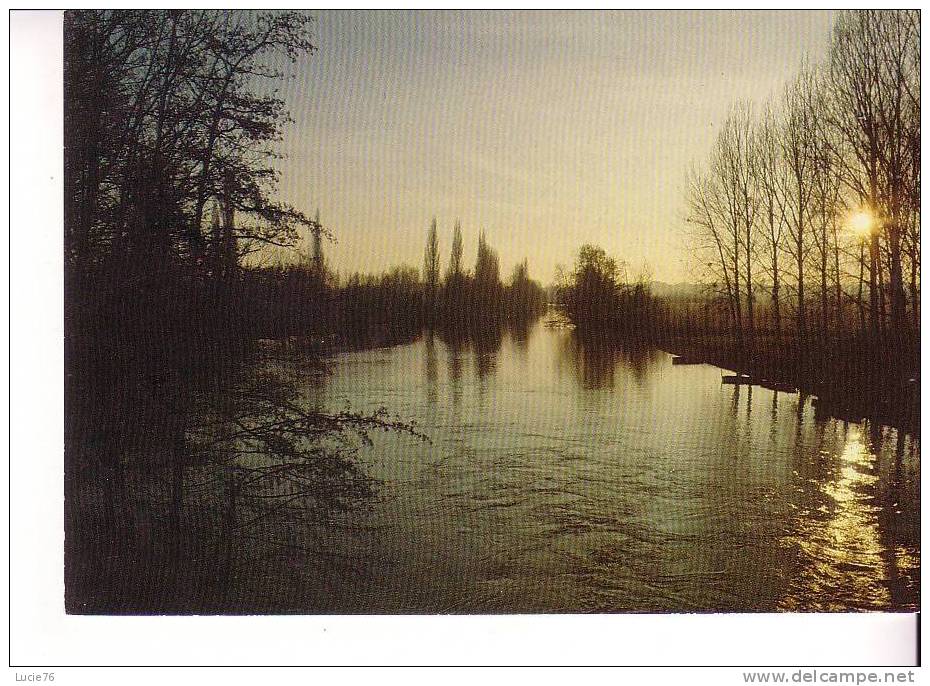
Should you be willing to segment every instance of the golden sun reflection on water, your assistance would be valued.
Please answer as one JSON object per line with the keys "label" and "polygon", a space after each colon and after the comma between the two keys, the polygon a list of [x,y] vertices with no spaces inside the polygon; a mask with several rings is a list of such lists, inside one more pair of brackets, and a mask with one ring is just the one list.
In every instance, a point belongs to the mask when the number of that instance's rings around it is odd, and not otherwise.
{"label": "golden sun reflection on water", "polygon": [[[874,504],[875,496],[874,488],[878,480],[875,470],[876,455],[871,451],[861,426],[851,425],[848,429],[844,446],[833,468],[834,477],[813,485],[814,491],[805,495],[809,507],[801,510],[794,532],[782,542],[797,554],[798,572],[790,581],[779,607],[786,610],[805,610],[835,611],[853,608],[876,609],[887,607],[891,599],[886,572],[888,564],[905,566],[909,556],[913,565],[918,564],[907,550],[887,551],[882,542],[878,518],[880,508]],[[811,595],[822,598],[821,607],[810,608]]]}

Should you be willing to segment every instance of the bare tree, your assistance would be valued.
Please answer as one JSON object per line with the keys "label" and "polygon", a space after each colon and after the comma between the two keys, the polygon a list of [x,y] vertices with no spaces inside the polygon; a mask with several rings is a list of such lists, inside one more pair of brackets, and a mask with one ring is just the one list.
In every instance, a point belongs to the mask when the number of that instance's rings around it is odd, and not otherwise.
{"label": "bare tree", "polygon": [[913,193],[907,185],[912,167],[910,158],[913,152],[911,140],[913,125],[908,119],[919,85],[919,56],[915,65],[914,54],[919,55],[920,36],[919,25],[909,13],[898,11],[882,11],[876,13],[875,27],[877,34],[873,43],[870,35],[869,46],[877,53],[878,73],[878,119],[882,144],[879,148],[879,166],[882,173],[883,198],[888,220],[885,225],[889,251],[889,270],[892,329],[899,333],[905,325],[906,310],[902,268],[902,235],[908,224],[908,202]]}
{"label": "bare tree", "polygon": [[321,282],[325,282],[326,278],[326,269],[325,258],[322,246],[322,227],[319,210],[317,208],[314,221],[315,225],[311,230],[312,242],[311,264],[313,272]]}
{"label": "bare tree", "polygon": [[[840,160],[837,154],[838,147],[831,138],[835,132],[828,124],[827,90],[820,70],[811,70],[807,97],[813,134],[811,138],[811,177],[812,191],[810,209],[810,230],[816,262],[812,265],[819,277],[820,312],[819,317],[821,338],[826,340],[831,322],[830,308],[832,299],[838,326],[840,321],[841,298],[838,294],[839,287],[838,244],[837,226],[838,216],[844,211],[842,193],[842,174],[840,170]],[[835,272],[832,295],[829,288],[831,269]]]}
{"label": "bare tree", "polygon": [[[704,171],[692,173],[688,186],[689,222],[704,274],[726,300],[731,327],[738,341],[752,340],[757,323],[756,290],[766,288],[771,298],[772,324],[777,337],[783,332],[786,305],[793,306],[797,335],[806,340],[814,321],[822,341],[846,327],[845,307],[851,300],[857,304],[861,328],[867,319],[873,336],[910,329],[916,332],[919,321],[920,211],[920,14],[913,11],[844,12],[838,19],[828,61],[818,67],[805,64],[780,97],[754,118],[748,105],[736,104],[723,126]],[[868,303],[862,300],[868,279]]]}
{"label": "bare tree", "polygon": [[757,130],[755,141],[756,171],[759,195],[760,211],[763,228],[760,232],[760,241],[763,254],[762,267],[769,277],[771,306],[775,337],[780,337],[782,332],[781,291],[783,275],[779,260],[784,250],[786,215],[784,190],[786,169],[781,157],[777,116],[770,104],[763,112]]}
{"label": "bare tree", "polygon": [[[725,254],[729,261],[726,274],[735,330],[740,346],[747,340],[752,345],[755,324],[754,263],[758,201],[757,180],[753,147],[752,117],[749,105],[737,105],[725,122],[715,144],[710,167],[710,177],[698,193],[697,198],[703,227],[710,227],[708,213],[714,215],[713,230],[710,235],[722,260]],[[745,309],[742,301],[745,294]]]}
{"label": "bare tree", "polygon": [[758,197],[759,193],[756,157],[754,151],[752,107],[742,102],[736,106],[725,124],[722,139],[724,154],[728,164],[727,177],[733,197],[733,220],[738,229],[735,233],[736,243],[741,245],[743,258],[743,281],[746,299],[745,325],[748,342],[752,345],[755,328],[755,290],[754,292],[757,217],[759,204]]}
{"label": "bare tree", "polygon": [[735,254],[738,247],[734,242],[724,193],[718,180],[712,173],[692,170],[689,177],[688,198],[688,223],[692,229],[690,238],[699,256],[701,271],[712,279],[712,286],[716,293],[724,296],[731,327],[741,341],[741,323],[739,301],[737,262]]}
{"label": "bare tree", "polygon": [[814,177],[816,132],[815,113],[811,106],[811,97],[817,82],[809,67],[805,67],[799,77],[785,89],[783,100],[784,106],[781,136],[781,152],[786,168],[784,192],[787,200],[785,204],[789,239],[786,243],[787,249],[792,258],[795,269],[796,297],[796,326],[799,337],[805,338],[807,333],[805,282],[805,266],[811,249],[810,220],[812,197],[814,190],[813,175]]}

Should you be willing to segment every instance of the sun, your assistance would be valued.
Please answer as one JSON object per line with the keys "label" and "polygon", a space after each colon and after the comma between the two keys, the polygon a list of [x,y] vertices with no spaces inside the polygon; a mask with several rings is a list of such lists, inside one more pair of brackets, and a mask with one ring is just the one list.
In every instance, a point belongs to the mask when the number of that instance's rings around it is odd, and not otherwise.
{"label": "sun", "polygon": [[850,216],[849,223],[850,229],[856,234],[862,237],[870,236],[874,225],[874,219],[871,213],[866,210],[860,210],[855,212]]}

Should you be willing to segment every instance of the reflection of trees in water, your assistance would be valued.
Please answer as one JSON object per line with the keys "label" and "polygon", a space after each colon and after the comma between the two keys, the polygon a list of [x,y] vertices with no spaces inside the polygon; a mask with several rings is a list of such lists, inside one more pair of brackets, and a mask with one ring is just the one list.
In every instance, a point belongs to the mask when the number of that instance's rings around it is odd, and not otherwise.
{"label": "reflection of trees in water", "polygon": [[658,352],[654,347],[630,341],[618,341],[610,338],[580,334],[575,330],[562,339],[560,347],[560,361],[570,367],[582,387],[588,389],[600,389],[613,388],[615,384],[615,376],[618,368],[628,372],[638,385],[643,385],[651,368],[658,358]]}
{"label": "reflection of trees in water", "polygon": [[503,327],[490,327],[480,329],[474,332],[471,338],[473,349],[476,372],[479,382],[483,382],[497,370],[497,355],[501,347],[503,339]]}
{"label": "reflection of trees in water", "polygon": [[457,340],[447,342],[448,350],[448,370],[452,402],[455,407],[461,406],[462,392],[463,350],[463,343]]}
{"label": "reflection of trees in water", "polygon": [[[918,592],[920,561],[920,492],[917,456],[920,452],[915,439],[899,430],[888,429],[888,433],[893,433],[893,449],[882,450],[873,448],[878,456],[876,467],[879,488],[874,501],[879,504],[879,528],[884,549],[890,595],[893,608],[915,604]],[[890,445],[890,439],[883,436],[886,445]],[[873,442],[876,432],[870,432]]]}
{"label": "reflection of trees in water", "polygon": [[[296,393],[306,385],[306,370],[294,365],[289,376],[275,363],[263,371],[239,365],[200,374],[179,374],[174,366],[147,372],[163,381],[130,378],[110,389],[121,410],[103,425],[91,416],[101,405],[94,401],[71,405],[70,412],[76,425],[67,436],[67,603],[71,612],[230,612],[244,610],[273,611],[285,599],[285,578],[299,579],[298,561],[320,553],[310,535],[312,527],[366,501],[372,493],[372,482],[354,461],[359,448],[369,442],[368,431],[402,428],[380,411],[372,415],[323,411]],[[274,586],[276,598],[264,595],[267,584]]]}
{"label": "reflection of trees in water", "polygon": [[751,422],[753,401],[753,386],[749,385],[747,389],[746,419],[747,431],[747,437],[752,426]]}
{"label": "reflection of trees in water", "polygon": [[797,446],[801,445],[803,438],[804,419],[806,403],[809,396],[802,391],[800,391],[797,396],[795,402],[795,445]]}
{"label": "reflection of trees in water", "polygon": [[732,387],[731,396],[731,400],[729,408],[729,415],[731,426],[735,430],[739,427],[738,413],[741,390],[741,384],[734,384]]}
{"label": "reflection of trees in water", "polygon": [[816,597],[818,605],[810,609],[832,610],[885,607],[889,599],[881,581],[881,553],[874,508],[869,504],[866,492],[875,483],[870,469],[875,457],[865,448],[864,439],[857,427],[848,433],[841,450],[824,448],[823,434],[813,436],[812,450],[796,450],[801,462],[798,467],[800,477],[795,509],[797,513],[792,531],[784,542],[797,556],[799,565],[780,603],[783,610],[803,610]]}
{"label": "reflection of trees in water", "polygon": [[424,374],[426,379],[427,389],[427,399],[431,404],[435,404],[437,399],[438,371],[438,367],[435,344],[435,337],[434,333],[431,329],[426,335],[424,345],[425,349],[424,360]]}
{"label": "reflection of trees in water", "polygon": [[528,352],[528,346],[531,329],[536,320],[519,319],[509,323],[508,328],[509,335],[515,349],[522,359],[526,359]]}
{"label": "reflection of trees in water", "polygon": [[528,352],[530,333],[539,316],[534,314],[526,316],[489,317],[481,321],[465,316],[456,318],[447,317],[426,335],[436,334],[448,349],[448,363],[453,402],[457,405],[461,398],[461,383],[464,352],[470,352],[473,360],[475,374],[479,384],[479,390],[483,390],[484,384],[497,370],[498,355],[502,347],[505,333],[507,333],[517,353],[525,357]]}
{"label": "reflection of trees in water", "polygon": [[[763,416],[750,414],[749,387],[727,389],[719,407],[725,420],[718,427],[723,442],[715,453],[727,458],[712,466],[710,474],[734,470],[739,479],[765,477],[761,482],[745,481],[745,488],[765,490],[764,497],[750,507],[761,519],[749,519],[759,554],[739,569],[751,568],[757,576],[756,611],[771,607],[795,611],[901,610],[917,606],[919,562],[919,500],[913,440],[888,428],[860,423],[850,424],[833,419],[813,420],[809,397],[772,392],[770,399],[764,390],[752,389],[756,401],[765,398]],[[769,445],[776,464],[753,465],[760,439]],[[770,421],[769,436],[751,436],[751,422]],[[775,544],[767,565],[755,565],[767,557],[764,549]],[[726,581],[742,589],[746,576]],[[723,488],[729,481],[724,476],[716,483],[711,476],[710,484]],[[754,474],[755,466],[764,470]]]}
{"label": "reflection of trees in water", "polygon": [[470,344],[468,339],[467,328],[463,326],[459,327],[446,326],[435,330],[435,333],[446,346],[447,350],[447,363],[450,387],[450,395],[454,408],[460,407],[462,398],[462,381],[464,362],[464,355]]}
{"label": "reflection of trees in water", "polygon": [[774,443],[777,436],[779,395],[779,391],[772,391],[772,399],[770,409],[770,428],[769,437],[771,442]]}
{"label": "reflection of trees in water", "polygon": [[483,326],[455,326],[448,324],[436,329],[436,333],[449,349],[449,366],[450,378],[454,387],[459,385],[462,372],[462,352],[469,349],[473,355],[475,371],[479,380],[483,380],[496,371],[497,357],[503,342],[504,326],[496,320],[490,320]]}

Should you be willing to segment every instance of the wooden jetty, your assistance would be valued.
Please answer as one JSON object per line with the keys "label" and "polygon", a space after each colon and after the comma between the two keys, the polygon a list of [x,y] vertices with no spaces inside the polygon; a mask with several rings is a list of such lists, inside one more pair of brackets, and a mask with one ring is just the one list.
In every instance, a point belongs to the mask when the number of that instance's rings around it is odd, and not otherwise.
{"label": "wooden jetty", "polygon": [[758,381],[747,375],[738,374],[736,375],[726,375],[722,376],[721,380],[723,384],[736,385],[758,385]]}
{"label": "wooden jetty", "polygon": [[793,384],[769,380],[763,379],[760,383],[761,386],[772,391],[788,393],[796,393],[798,389]]}
{"label": "wooden jetty", "polygon": [[756,385],[773,391],[789,393],[793,393],[797,392],[797,388],[793,384],[775,381],[740,373],[730,375],[723,375],[721,380],[723,384],[732,385]]}

